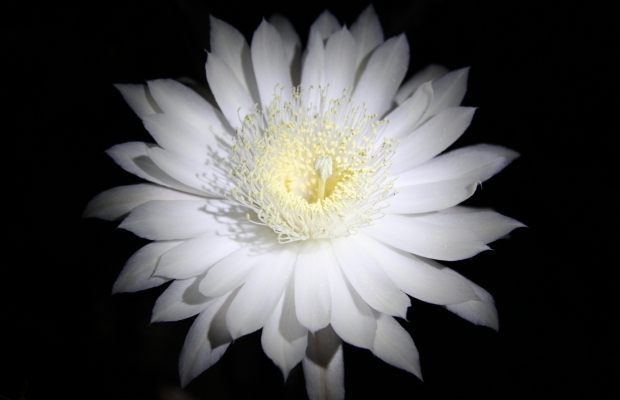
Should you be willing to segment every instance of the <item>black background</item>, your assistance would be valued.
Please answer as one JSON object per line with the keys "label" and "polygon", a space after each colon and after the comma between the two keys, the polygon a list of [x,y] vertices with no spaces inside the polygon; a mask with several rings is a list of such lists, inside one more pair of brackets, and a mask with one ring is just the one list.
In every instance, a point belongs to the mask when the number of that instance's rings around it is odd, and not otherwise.
{"label": "black background", "polygon": [[[2,26],[3,114],[3,189],[4,231],[1,288],[0,394],[16,400],[24,378],[28,380],[27,399],[196,399],[305,398],[303,373],[299,365],[283,385],[281,373],[261,351],[260,331],[237,340],[217,364],[180,391],[177,370],[178,356],[191,321],[149,324],[151,308],[163,287],[133,294],[110,295],[112,285],[127,258],[146,242],[106,221],[80,219],[89,198],[108,188],[140,181],[117,167],[102,151],[120,142],[151,139],[111,83],[141,83],[148,79],[190,77],[205,84],[204,67],[209,40],[209,13],[234,25],[249,39],[262,18],[278,12],[291,19],[305,44],[310,23],[327,7],[344,23],[350,25],[368,2],[333,2],[157,0],[153,1],[64,3],[35,6],[34,2],[6,12]],[[613,292],[604,288],[617,264],[602,257],[613,245],[615,206],[606,190],[618,180],[603,156],[618,128],[600,129],[600,121],[613,117],[602,94],[613,94],[613,64],[599,65],[600,57],[618,50],[605,44],[613,29],[601,18],[606,12],[584,2],[517,2],[422,0],[376,2],[375,6],[387,38],[405,31],[411,48],[410,74],[432,62],[453,69],[471,65],[466,105],[479,107],[473,123],[455,147],[484,142],[503,145],[521,152],[521,158],[483,186],[467,204],[491,207],[530,226],[492,244],[493,250],[450,266],[486,288],[495,298],[500,318],[500,333],[468,323],[441,308],[413,300],[405,325],[419,349],[425,382],[382,362],[367,351],[345,346],[345,382],[347,398],[589,398],[601,396],[612,369],[612,323],[617,312],[608,310]]]}

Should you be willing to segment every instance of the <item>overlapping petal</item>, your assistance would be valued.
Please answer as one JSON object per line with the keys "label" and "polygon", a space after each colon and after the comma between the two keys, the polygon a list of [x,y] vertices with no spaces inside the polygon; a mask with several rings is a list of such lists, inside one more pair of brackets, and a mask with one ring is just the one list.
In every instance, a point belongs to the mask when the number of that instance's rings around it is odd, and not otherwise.
{"label": "overlapping petal", "polygon": [[165,172],[153,162],[148,152],[149,148],[157,147],[155,145],[141,142],[127,142],[127,143],[116,145],[107,150],[106,153],[122,168],[128,172],[153,183],[168,187],[184,192],[204,196],[204,192],[189,186],[175,179]]}
{"label": "overlapping petal", "polygon": [[375,224],[377,225],[366,228],[363,232],[382,242],[402,250],[424,257],[447,261],[454,261],[472,257],[482,251],[490,249],[473,231],[466,228],[441,225],[428,221],[420,220],[418,216],[387,214]]}
{"label": "overlapping petal", "polygon": [[229,306],[236,294],[236,291],[229,294],[209,301],[205,308],[195,320],[186,337],[181,353],[179,363],[179,373],[181,381],[181,385],[185,386],[193,379],[218,361],[222,356],[232,340],[225,323],[225,316]]}
{"label": "overlapping petal", "polygon": [[151,320],[152,322],[165,321],[176,321],[191,317],[203,311],[212,299],[207,298],[197,290],[197,282],[198,278],[192,278],[188,279],[178,279],[172,282],[160,296],[155,303]]}
{"label": "overlapping petal", "polygon": [[128,292],[134,292],[158,286],[168,281],[169,279],[153,275],[160,258],[164,253],[182,243],[182,241],[164,241],[160,242],[153,242],[143,247],[130,257],[113,286],[113,293]]}
{"label": "overlapping petal", "polygon": [[284,247],[279,252],[271,255],[270,263],[254,270],[233,301],[229,309],[226,322],[230,333],[234,339],[245,335],[263,327],[278,303],[291,276],[296,256],[295,249]]}
{"label": "overlapping petal", "polygon": [[310,400],[331,399],[343,399],[345,394],[344,381],[344,365],[343,358],[342,341],[331,326],[328,326],[323,329],[313,334],[309,332],[306,354],[302,362],[308,395]]}
{"label": "overlapping petal", "polygon": [[296,315],[295,296],[294,292],[295,288],[294,281],[289,279],[288,286],[277,305],[272,314],[267,321],[263,329],[261,340],[262,346],[265,352],[282,371],[285,381],[291,369],[294,367],[304,358],[308,341],[308,331],[298,320]]}
{"label": "overlapping petal", "polygon": [[273,101],[275,95],[281,96],[285,102],[291,100],[291,94],[292,82],[290,72],[289,62],[286,56],[283,43],[279,33],[275,27],[264,20],[254,34],[251,47],[252,61],[258,86],[260,98],[263,109],[267,109],[268,105]]}
{"label": "overlapping petal", "polygon": [[83,214],[84,218],[94,217],[106,220],[116,220],[125,216],[135,208],[140,205],[152,200],[200,200],[201,197],[170,189],[158,185],[148,184],[135,184],[137,185],[120,186],[105,191],[94,197],[88,204]]}

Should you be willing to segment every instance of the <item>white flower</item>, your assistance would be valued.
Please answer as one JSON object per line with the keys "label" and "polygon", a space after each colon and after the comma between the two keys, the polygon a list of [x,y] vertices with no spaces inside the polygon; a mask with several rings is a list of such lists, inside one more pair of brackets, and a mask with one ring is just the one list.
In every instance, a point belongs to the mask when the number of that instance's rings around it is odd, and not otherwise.
{"label": "white flower", "polygon": [[114,292],[139,291],[173,280],[155,304],[152,321],[172,321],[198,315],[189,332],[180,358],[180,375],[183,386],[217,361],[233,340],[262,328],[262,349],[286,375],[301,360],[309,394],[312,399],[344,397],[342,341],[370,350],[383,361],[421,377],[416,346],[393,316],[405,318],[411,297],[443,306],[472,323],[499,328],[492,297],[484,289],[431,259],[452,261],[472,257],[522,223],[493,212],[457,206],[473,194],[478,184],[490,178],[518,156],[516,152],[494,145],[471,146],[442,154],[468,127],[475,109],[459,106],[466,91],[467,68],[448,73],[443,67],[429,66],[402,85],[410,55],[405,35],[385,40],[375,11],[369,6],[349,29],[341,26],[329,12],[323,13],[311,27],[307,49],[302,56],[299,38],[287,19],[277,16],[259,26],[249,47],[242,35],[227,23],[211,17],[211,51],[205,68],[217,108],[176,80],[154,80],[145,85],[117,85],[118,89],[158,144],[127,143],[110,148],[107,153],[124,169],[152,183],[119,187],[103,192],[91,201],[84,215],[111,220],[124,218],[120,227],[153,241],[130,258],[114,286]]}

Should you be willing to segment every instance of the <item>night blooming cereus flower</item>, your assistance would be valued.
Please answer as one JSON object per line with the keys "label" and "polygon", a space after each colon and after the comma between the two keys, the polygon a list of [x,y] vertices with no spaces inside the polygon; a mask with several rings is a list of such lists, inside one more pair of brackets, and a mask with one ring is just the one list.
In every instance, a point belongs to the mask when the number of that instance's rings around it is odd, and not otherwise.
{"label": "night blooming cereus flower", "polygon": [[115,284],[114,292],[133,292],[173,281],[155,303],[152,321],[171,321],[197,316],[187,336],[180,358],[180,375],[183,386],[218,361],[233,340],[262,328],[262,348],[286,376],[301,361],[310,398],[344,398],[342,341],[370,350],[383,361],[421,377],[418,354],[412,339],[393,317],[405,318],[411,297],[442,306],[473,323],[498,329],[498,320],[492,297],[484,289],[433,260],[453,261],[472,257],[522,223],[494,212],[456,206],[473,194],[478,184],[490,178],[519,155],[514,151],[494,145],[477,145],[440,154],[468,128],[475,109],[460,106],[466,90],[467,68],[450,72],[440,66],[428,66],[401,86],[409,61],[409,47],[404,35],[385,40],[374,8],[368,7],[348,30],[326,11],[311,26],[307,49],[302,53],[299,38],[288,21],[278,15],[259,25],[249,46],[240,32],[221,20],[211,17],[211,50],[206,65],[207,80],[218,106],[212,105],[189,88],[173,80],[153,80],[144,85],[116,86],[158,144],[131,142],[112,147],[107,153],[125,170],[151,182],[113,188],[98,195],[89,204],[84,215],[111,220],[125,218],[119,226],[152,241],[129,259]]}

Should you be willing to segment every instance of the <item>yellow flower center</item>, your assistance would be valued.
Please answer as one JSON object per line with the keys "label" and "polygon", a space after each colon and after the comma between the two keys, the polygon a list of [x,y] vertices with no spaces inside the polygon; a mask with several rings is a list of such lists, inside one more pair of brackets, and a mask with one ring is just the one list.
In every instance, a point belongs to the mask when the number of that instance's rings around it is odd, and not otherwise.
{"label": "yellow flower center", "polygon": [[246,117],[237,133],[232,150],[230,173],[236,183],[231,195],[240,203],[254,210],[259,223],[269,226],[278,234],[280,242],[346,236],[356,233],[361,227],[369,225],[387,203],[378,204],[394,194],[393,182],[388,180],[390,159],[394,152],[395,143],[388,139],[376,145],[377,130],[385,121],[374,121],[376,116],[368,114],[344,94],[338,99],[327,101],[322,91],[320,110],[314,114],[302,102],[300,89],[295,89],[292,102],[284,103],[277,94],[265,113],[260,111]]}

